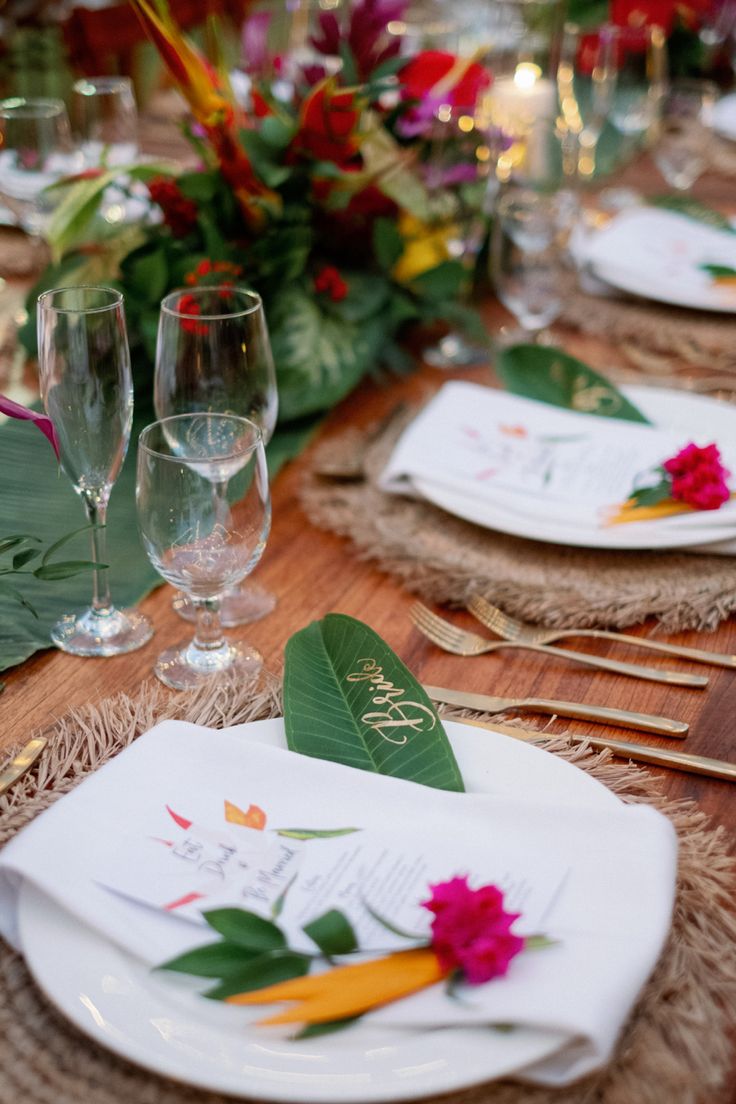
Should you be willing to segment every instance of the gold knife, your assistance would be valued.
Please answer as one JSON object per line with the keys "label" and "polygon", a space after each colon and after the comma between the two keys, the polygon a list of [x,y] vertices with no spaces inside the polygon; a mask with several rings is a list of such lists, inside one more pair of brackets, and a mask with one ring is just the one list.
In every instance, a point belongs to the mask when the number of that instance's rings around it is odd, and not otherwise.
{"label": "gold knife", "polygon": [[40,736],[32,739],[15,755],[0,773],[0,795],[6,792],[6,790],[28,770],[38,758],[48,742],[46,737]]}
{"label": "gold knife", "polygon": [[[610,750],[615,756],[654,765],[729,781],[736,781],[736,763],[732,763],[677,751],[672,751],[614,739],[580,736],[571,736],[567,733],[565,738],[577,743],[586,741],[592,748]],[[509,726],[473,720],[467,718],[459,722],[488,730],[497,731],[525,742],[538,743],[542,740],[551,739],[549,735]]]}
{"label": "gold knife", "polygon": [[498,713],[508,710],[534,712],[602,723],[617,727],[624,727],[671,737],[684,738],[688,731],[688,724],[674,719],[586,704],[533,698],[521,699],[502,698],[425,685],[424,689],[432,700],[459,707],[472,709],[488,713]]}

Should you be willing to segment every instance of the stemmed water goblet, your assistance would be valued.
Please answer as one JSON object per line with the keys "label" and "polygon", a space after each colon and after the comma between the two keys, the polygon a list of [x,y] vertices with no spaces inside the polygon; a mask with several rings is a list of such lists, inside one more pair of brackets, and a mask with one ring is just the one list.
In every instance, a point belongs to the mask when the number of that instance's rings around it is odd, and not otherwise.
{"label": "stemmed water goblet", "polygon": [[560,121],[569,139],[569,151],[575,162],[575,174],[580,182],[592,179],[596,171],[599,140],[611,109],[616,73],[614,53],[616,38],[605,25],[598,34],[586,35],[577,24],[565,23],[557,71],[557,87]]}
{"label": "stemmed water goblet", "polygon": [[86,165],[93,168],[102,165],[130,165],[138,155],[138,124],[136,104],[131,80],[126,77],[106,77],[87,77],[77,80],[73,87],[72,120]]}
{"label": "stemmed water goblet", "polygon": [[515,316],[522,330],[502,335],[506,344],[521,341],[540,341],[545,330],[560,314],[563,303],[563,290],[561,286],[563,248],[561,241],[564,230],[557,196],[540,193],[527,188],[515,186],[506,190],[497,202],[491,238],[491,274],[498,298]]}
{"label": "stemmed water goblet", "polygon": [[708,80],[683,80],[673,81],[664,97],[660,137],[653,153],[655,163],[669,185],[686,193],[707,168],[713,113],[718,94],[717,86]]}
{"label": "stemmed water goblet", "polygon": [[223,635],[220,613],[221,596],[250,573],[262,555],[269,532],[271,515],[266,462],[260,429],[253,421],[228,414],[201,412],[170,417],[149,425],[139,437],[136,494],[139,530],[148,558],[164,579],[186,593],[196,611],[197,628],[191,643],[161,653],[154,669],[158,679],[174,689],[194,688],[220,672],[229,671],[245,676],[255,675],[263,664],[259,652],[243,642],[229,642]]}
{"label": "stemmed water goblet", "polygon": [[[133,389],[122,294],[110,288],[82,286],[49,290],[38,299],[38,338],[40,387],[45,409],[55,424],[59,440],[62,468],[81,497],[92,529],[93,560],[102,565],[106,562],[105,520],[110,494],[122,466],[128,446],[133,416]],[[118,610],[111,602],[107,568],[102,566],[94,570],[92,605],[87,610],[64,616],[51,630],[51,638],[60,649],[81,656],[112,656],[140,648],[153,635],[150,620],[137,610]]]}
{"label": "stemmed water goblet", "polygon": [[[154,406],[158,419],[201,411],[234,414],[252,419],[260,428],[264,445],[270,440],[276,423],[278,404],[275,370],[262,301],[254,291],[222,284],[175,291],[162,300],[159,322],[154,383]],[[228,627],[257,620],[272,611],[276,598],[260,586],[249,583],[247,587],[229,590],[222,598],[221,615],[223,624]],[[174,599],[174,607],[181,616],[193,621],[197,614],[185,594]]]}

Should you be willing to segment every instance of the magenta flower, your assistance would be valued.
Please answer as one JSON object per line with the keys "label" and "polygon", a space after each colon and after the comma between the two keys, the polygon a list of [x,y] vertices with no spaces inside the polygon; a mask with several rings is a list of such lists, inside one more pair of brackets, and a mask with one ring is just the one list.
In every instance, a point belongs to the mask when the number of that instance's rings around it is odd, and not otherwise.
{"label": "magenta flower", "polygon": [[28,420],[34,423],[41,432],[46,436],[54,451],[58,460],[60,459],[59,444],[55,426],[49,417],[29,409],[4,396],[0,395],[0,413],[19,420]]}
{"label": "magenta flower", "polygon": [[318,19],[318,30],[310,41],[315,50],[326,56],[338,56],[343,42],[348,45],[354,59],[359,80],[364,81],[384,62],[399,55],[401,44],[398,35],[390,35],[387,29],[390,22],[400,20],[408,4],[408,0],[360,0],[351,8],[346,26],[342,26],[334,11],[321,12]]}
{"label": "magenta flower", "polygon": [[434,914],[432,925],[432,945],[443,967],[461,971],[469,984],[481,984],[506,973],[512,959],[525,948],[525,940],[509,930],[520,914],[506,912],[503,907],[503,892],[492,884],[474,890],[469,887],[467,877],[455,877],[449,881],[430,886],[432,897],[421,904]]}
{"label": "magenta flower", "polygon": [[714,510],[720,508],[730,497],[730,492],[726,482],[731,473],[723,466],[718,448],[714,443],[701,448],[690,442],[673,457],[665,461],[662,466],[672,481],[672,497],[699,510]]}

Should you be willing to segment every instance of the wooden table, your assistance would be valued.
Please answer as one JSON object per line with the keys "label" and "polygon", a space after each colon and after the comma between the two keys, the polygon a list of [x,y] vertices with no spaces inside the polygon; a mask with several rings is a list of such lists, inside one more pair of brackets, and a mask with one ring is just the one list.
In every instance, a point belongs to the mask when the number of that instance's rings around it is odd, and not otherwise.
{"label": "wooden table", "polygon": [[[269,669],[279,670],[286,640],[297,629],[333,610],[365,619],[393,647],[421,681],[508,696],[536,696],[589,702],[682,718],[692,725],[685,750],[717,758],[735,760],[736,671],[697,667],[711,676],[707,691],[665,686],[583,669],[546,657],[510,651],[471,660],[444,654],[413,629],[407,614],[413,597],[387,575],[357,558],[346,540],[311,527],[299,504],[299,489],[311,450],[280,473],[273,488],[273,530],[256,579],[278,596],[278,607],[268,618],[239,631],[262,651]],[[120,690],[135,692],[149,676],[158,651],[189,638],[192,630],[171,611],[171,588],[161,587],[141,604],[157,628],[152,642],[135,653],[111,659],[83,659],[52,651],[41,653],[5,675],[0,750],[17,744],[73,706],[98,701]],[[381,387],[367,382],[330,416],[319,439],[342,432],[347,425],[364,426],[381,417],[400,400],[415,400],[428,395],[449,377],[425,367],[412,376]],[[718,823],[732,831],[736,825],[736,802],[732,784],[671,771],[651,769],[655,784],[672,798],[692,798]],[[573,333],[560,333],[562,345],[602,370],[618,364],[615,351]],[[687,633],[667,639],[726,652],[736,651],[736,623],[732,620],[710,635]],[[578,722],[556,721],[549,730],[622,736],[621,731]],[[643,662],[642,653],[596,641],[600,654]],[[728,1104],[736,1090],[736,1071],[724,1095],[712,1104]],[[488,371],[478,370],[462,374],[479,382],[491,381]],[[498,325],[504,313],[496,306],[489,309],[490,325]],[[457,621],[472,626],[470,615],[456,614]],[[637,733],[630,738],[645,742],[648,737]],[[650,738],[658,746],[666,746],[662,739]]]}

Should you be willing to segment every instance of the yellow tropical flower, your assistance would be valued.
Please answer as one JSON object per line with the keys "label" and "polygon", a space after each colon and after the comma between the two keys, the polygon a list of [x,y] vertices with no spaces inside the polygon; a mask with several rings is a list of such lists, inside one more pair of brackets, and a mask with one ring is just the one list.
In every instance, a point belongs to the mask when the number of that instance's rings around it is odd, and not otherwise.
{"label": "yellow tropical flower", "polygon": [[450,258],[448,243],[454,229],[449,225],[433,226],[406,212],[402,212],[399,217],[398,227],[405,243],[403,252],[391,271],[395,279],[401,283],[409,283],[418,276]]}

